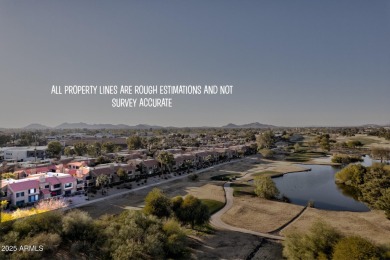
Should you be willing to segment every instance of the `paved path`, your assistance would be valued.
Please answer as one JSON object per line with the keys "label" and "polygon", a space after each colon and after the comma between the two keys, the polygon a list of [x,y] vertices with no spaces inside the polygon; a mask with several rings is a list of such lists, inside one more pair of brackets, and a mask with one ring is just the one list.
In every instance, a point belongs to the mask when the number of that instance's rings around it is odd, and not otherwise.
{"label": "paved path", "polygon": [[227,224],[221,220],[221,216],[230,209],[233,205],[233,190],[230,186],[230,183],[226,182],[224,186],[226,201],[224,208],[223,208],[212,216],[211,219],[210,223],[214,226],[218,228],[234,231],[250,234],[266,238],[277,240],[284,240],[284,237],[281,236],[258,232],[237,227],[232,226]]}

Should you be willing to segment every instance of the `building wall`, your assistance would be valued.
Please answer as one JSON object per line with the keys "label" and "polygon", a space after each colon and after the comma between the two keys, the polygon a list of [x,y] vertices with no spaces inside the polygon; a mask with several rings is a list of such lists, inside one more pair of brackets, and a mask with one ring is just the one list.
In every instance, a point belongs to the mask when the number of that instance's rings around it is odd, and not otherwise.
{"label": "building wall", "polygon": [[31,191],[31,193],[28,192],[31,190],[21,190],[23,191],[14,192],[9,189],[8,188],[8,192],[10,193],[11,204],[15,206],[21,206],[28,203],[32,203],[38,201],[39,199],[39,189],[35,187],[35,191]]}

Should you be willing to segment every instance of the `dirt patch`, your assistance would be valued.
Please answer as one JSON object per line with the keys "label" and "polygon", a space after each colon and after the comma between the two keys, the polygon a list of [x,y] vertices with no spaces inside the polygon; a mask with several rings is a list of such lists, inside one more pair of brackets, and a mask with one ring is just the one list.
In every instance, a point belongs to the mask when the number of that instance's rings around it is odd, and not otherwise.
{"label": "dirt patch", "polygon": [[195,259],[245,259],[256,247],[262,239],[256,236],[242,233],[238,232],[228,231],[218,231],[214,234],[195,238],[190,240],[190,246],[193,251],[192,257]]}
{"label": "dirt patch", "polygon": [[373,241],[374,242],[381,245],[390,244],[390,221],[386,219],[385,214],[381,211],[359,212],[329,211],[310,208],[307,211],[301,215],[299,219],[294,222],[281,231],[281,234],[286,234],[286,232],[299,230],[303,232],[307,231],[315,220],[323,220],[341,232],[346,235],[358,235]]}
{"label": "dirt patch", "polygon": [[259,249],[253,257],[252,259],[255,260],[278,260],[283,259],[282,252],[283,248],[282,243],[269,240],[265,240]]}
{"label": "dirt patch", "polygon": [[262,199],[257,197],[247,196],[241,196],[239,197],[234,197],[234,203],[231,209],[226,212],[221,219],[226,223],[238,227],[248,229],[254,231],[266,233],[274,230],[286,223],[299,213],[304,208],[301,206]]}

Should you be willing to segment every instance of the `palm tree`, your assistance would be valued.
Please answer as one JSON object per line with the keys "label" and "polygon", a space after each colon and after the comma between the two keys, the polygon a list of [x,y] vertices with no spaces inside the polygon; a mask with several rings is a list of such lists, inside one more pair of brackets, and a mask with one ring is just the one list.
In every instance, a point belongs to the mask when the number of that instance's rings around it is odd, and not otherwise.
{"label": "palm tree", "polygon": [[161,151],[163,152],[160,152],[157,158],[157,159],[160,163],[165,172],[167,169],[170,173],[171,171],[171,166],[173,165],[174,161],[174,157],[172,153],[165,151]]}
{"label": "palm tree", "polygon": [[109,177],[107,175],[101,174],[103,175],[99,175],[96,179],[96,186],[98,187],[102,187],[102,193],[104,193],[104,188],[108,185],[109,181]]}
{"label": "palm tree", "polygon": [[137,163],[136,167],[140,174],[138,175],[141,176],[146,175],[147,173],[147,169],[146,165],[142,162],[138,164]]}

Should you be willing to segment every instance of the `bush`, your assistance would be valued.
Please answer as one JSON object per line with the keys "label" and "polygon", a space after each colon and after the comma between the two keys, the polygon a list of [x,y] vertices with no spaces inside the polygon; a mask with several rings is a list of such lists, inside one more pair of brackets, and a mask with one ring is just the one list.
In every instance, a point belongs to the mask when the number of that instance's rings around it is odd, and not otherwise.
{"label": "bush", "polygon": [[145,206],[143,210],[146,214],[151,214],[156,216],[160,218],[163,217],[169,217],[171,213],[171,211],[170,207],[171,203],[168,197],[165,196],[162,191],[156,188],[155,188],[150,192],[149,192],[145,199]]}
{"label": "bush", "polygon": [[293,233],[287,234],[285,241],[283,243],[283,254],[286,258],[291,259],[317,259],[321,258],[324,259],[330,259],[332,252],[332,248],[337,242],[340,238],[340,234],[334,229],[327,224],[322,222],[314,222],[307,234],[297,233]]}
{"label": "bush", "polygon": [[279,193],[279,192],[275,184],[269,176],[260,176],[262,175],[255,177],[254,181],[255,189],[254,191],[256,195],[262,198],[270,199],[276,197]]}
{"label": "bush", "polygon": [[61,238],[59,234],[53,233],[41,233],[32,237],[28,237],[21,241],[20,242],[20,246],[28,246],[30,247],[35,246],[36,250],[31,251],[27,250],[26,251],[18,250],[12,254],[12,259],[24,259],[28,260],[35,259],[42,259],[43,256],[48,255],[54,252],[58,248],[61,243]]}
{"label": "bush", "polygon": [[356,186],[363,183],[364,179],[364,175],[366,172],[366,168],[363,166],[359,164],[351,164],[344,168],[340,171],[336,173],[335,178],[337,183],[340,183],[351,186]]}
{"label": "bush", "polygon": [[43,213],[34,215],[29,217],[16,220],[13,225],[13,230],[19,233],[22,238],[28,235],[30,236],[37,234],[41,232],[60,233],[60,226],[57,224],[61,222],[61,216],[59,212],[53,211]]}
{"label": "bush", "polygon": [[351,155],[341,154],[334,154],[331,160],[334,163],[347,164],[356,162],[360,162],[364,160],[360,157],[362,156]]}
{"label": "bush", "polygon": [[197,225],[202,225],[208,222],[210,218],[209,208],[204,204],[203,204],[201,200],[191,195],[187,195],[184,200],[181,200],[177,197],[173,198],[171,202],[172,208],[178,220],[185,224],[190,224],[192,229]]}
{"label": "bush", "polygon": [[85,212],[78,210],[72,210],[63,217],[62,224],[62,228],[64,237],[70,241],[84,240],[93,239],[95,238],[95,234],[93,234],[93,222],[91,217]]}
{"label": "bush", "polygon": [[196,174],[192,174],[188,176],[188,179],[192,181],[197,181],[199,178],[200,177]]}
{"label": "bush", "polygon": [[186,235],[183,231],[179,224],[176,220],[170,219],[163,225],[163,230],[165,233],[167,237],[167,239],[164,252],[166,253],[168,257],[176,258],[187,253],[186,244],[187,244]]}
{"label": "bush", "polygon": [[347,237],[343,238],[336,244],[334,248],[333,259],[336,260],[364,259],[369,259],[373,260],[376,259],[380,259],[380,249],[370,242],[360,237],[353,236],[351,237]]}
{"label": "bush", "polygon": [[112,217],[102,221],[101,227],[107,235],[106,246],[109,250],[110,256],[102,259],[170,259],[189,259],[185,256],[186,248],[186,237],[177,222],[170,220],[164,223],[159,219],[152,215],[145,215],[139,211],[134,211],[126,210],[116,217]]}
{"label": "bush", "polygon": [[389,188],[382,190],[382,196],[378,199],[376,203],[376,207],[382,210],[384,210],[387,218],[390,219],[390,188]]}
{"label": "bush", "polygon": [[258,152],[265,158],[268,159],[272,159],[274,156],[274,152],[272,150],[268,149],[262,149]]}

